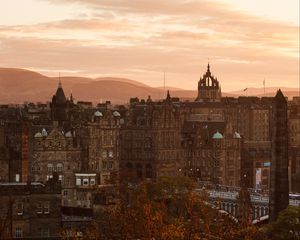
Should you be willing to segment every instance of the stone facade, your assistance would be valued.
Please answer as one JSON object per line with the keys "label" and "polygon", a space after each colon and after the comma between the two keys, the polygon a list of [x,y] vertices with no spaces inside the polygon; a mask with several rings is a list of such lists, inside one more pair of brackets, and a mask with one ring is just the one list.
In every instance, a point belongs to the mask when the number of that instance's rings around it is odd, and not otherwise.
{"label": "stone facade", "polygon": [[60,209],[61,197],[61,191],[60,184],[57,178],[53,178],[44,184],[35,182],[23,183],[0,183],[0,221],[3,228],[0,232],[0,239],[9,239],[18,238],[27,239],[40,238],[38,239],[58,238],[61,227],[61,213]]}
{"label": "stone facade", "polygon": [[[103,193],[103,189],[119,179],[130,177],[135,180],[154,179],[163,176],[185,175],[201,181],[210,181],[231,186],[240,186],[240,174],[247,174],[247,187],[255,187],[261,189],[268,189],[270,184],[272,112],[272,98],[244,97],[221,97],[221,90],[219,82],[208,67],[198,83],[198,95],[195,101],[181,101],[168,93],[165,99],[158,101],[153,101],[150,96],[147,100],[131,99],[129,106],[113,106],[108,102],[94,106],[89,102],[74,102],[73,97],[67,98],[60,83],[50,104],[35,104],[29,103],[22,106],[1,106],[0,111],[0,181],[24,182],[28,180],[44,182],[57,172],[62,184],[62,206],[79,207],[89,207],[93,205],[94,194]],[[289,104],[289,124],[290,158],[290,176],[292,189],[297,191],[300,168],[298,153],[299,108],[300,104],[296,100]]]}
{"label": "stone facade", "polygon": [[58,122],[54,121],[51,129],[48,129],[49,135],[45,128],[42,129],[34,135],[34,143],[31,166],[31,181],[37,181],[44,182],[52,178],[54,173],[57,173],[62,185],[62,203],[65,205],[75,205],[76,200],[75,177],[75,172],[79,172],[81,168],[80,148],[71,131],[65,132],[58,126]]}

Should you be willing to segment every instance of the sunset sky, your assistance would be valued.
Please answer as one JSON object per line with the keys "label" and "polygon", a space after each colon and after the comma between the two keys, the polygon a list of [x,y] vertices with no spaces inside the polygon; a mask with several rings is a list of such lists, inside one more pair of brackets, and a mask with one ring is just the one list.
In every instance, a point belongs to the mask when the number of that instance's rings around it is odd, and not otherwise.
{"label": "sunset sky", "polygon": [[163,72],[166,71],[166,85],[188,89],[196,89],[199,78],[206,70],[208,57],[213,74],[217,76],[223,90],[228,91],[251,87],[261,87],[265,78],[267,86],[275,86],[298,87],[299,77],[299,0],[169,0],[24,0],[0,0],[0,67],[13,67],[30,69],[51,76],[65,75],[99,77],[108,76],[130,78],[155,87],[163,85]]}

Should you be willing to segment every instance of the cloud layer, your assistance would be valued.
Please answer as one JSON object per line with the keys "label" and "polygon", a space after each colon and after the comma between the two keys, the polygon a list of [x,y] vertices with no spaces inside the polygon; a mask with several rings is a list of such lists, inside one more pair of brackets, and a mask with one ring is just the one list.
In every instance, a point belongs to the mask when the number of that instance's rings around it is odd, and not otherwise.
{"label": "cloud layer", "polygon": [[[177,86],[182,88],[195,89],[199,77],[205,70],[208,57],[212,66],[212,70],[221,82],[222,88],[226,90],[230,90],[256,86],[261,88],[264,77],[269,86],[285,86],[296,87],[299,79],[299,27],[280,22],[276,22],[250,14],[242,13],[232,10],[231,6],[216,1],[195,1],[171,0],[159,1],[133,0],[129,1],[93,0],[65,0],[62,8],[75,3],[89,10],[77,18],[39,23],[32,25],[18,25],[10,26],[0,25],[0,57],[2,65],[6,67],[19,67],[28,68],[54,75],[59,71],[66,74],[71,72],[78,75],[95,76],[114,76],[132,78],[146,83],[153,86],[161,86],[164,70],[167,77],[167,85]],[[62,4],[57,0],[47,0],[52,4]]]}

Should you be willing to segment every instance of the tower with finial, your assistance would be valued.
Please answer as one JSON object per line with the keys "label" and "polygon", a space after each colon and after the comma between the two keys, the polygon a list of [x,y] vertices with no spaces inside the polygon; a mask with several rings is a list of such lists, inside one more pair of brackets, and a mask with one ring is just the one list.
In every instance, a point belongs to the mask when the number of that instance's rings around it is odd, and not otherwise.
{"label": "tower with finial", "polygon": [[272,153],[271,170],[270,193],[269,210],[270,208],[270,221],[274,221],[277,219],[279,212],[285,209],[289,204],[289,193],[288,170],[288,134],[287,101],[284,96],[280,89],[278,91],[273,101],[272,108]]}
{"label": "tower with finial", "polygon": [[51,116],[52,120],[60,122],[64,122],[68,120],[68,106],[69,102],[66,98],[64,91],[62,87],[62,84],[60,78],[60,74],[59,77],[58,87],[56,91],[55,95],[53,95],[51,105],[50,103],[51,111]]}
{"label": "tower with finial", "polygon": [[220,102],[221,98],[221,88],[217,79],[211,73],[210,68],[210,64],[208,63],[206,72],[200,79],[198,83],[198,95],[195,101],[202,102]]}

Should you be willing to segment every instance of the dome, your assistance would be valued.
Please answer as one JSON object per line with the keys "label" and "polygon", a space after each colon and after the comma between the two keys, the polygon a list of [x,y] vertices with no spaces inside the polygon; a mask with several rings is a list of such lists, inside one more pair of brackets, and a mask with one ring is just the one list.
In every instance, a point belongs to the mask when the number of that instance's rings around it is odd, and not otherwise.
{"label": "dome", "polygon": [[118,117],[120,117],[121,116],[119,112],[118,111],[114,111],[113,114],[113,116]]}
{"label": "dome", "polygon": [[213,136],[212,138],[215,139],[223,139],[223,136],[218,130]]}
{"label": "dome", "polygon": [[236,131],[233,135],[233,138],[241,138],[241,135],[237,132]]}
{"label": "dome", "polygon": [[99,111],[97,110],[94,114],[95,117],[102,117],[104,115]]}
{"label": "dome", "polygon": [[44,129],[46,128],[43,128],[42,133],[41,133],[43,137],[44,137],[48,136],[48,134],[46,130]]}
{"label": "dome", "polygon": [[71,131],[68,131],[65,135],[65,137],[72,137],[72,135]]}
{"label": "dome", "polygon": [[41,133],[39,132],[38,132],[33,136],[36,138],[43,137]]}

